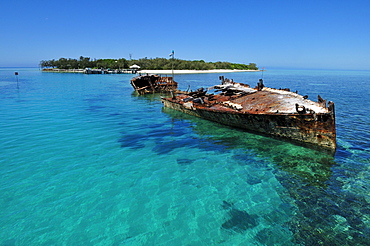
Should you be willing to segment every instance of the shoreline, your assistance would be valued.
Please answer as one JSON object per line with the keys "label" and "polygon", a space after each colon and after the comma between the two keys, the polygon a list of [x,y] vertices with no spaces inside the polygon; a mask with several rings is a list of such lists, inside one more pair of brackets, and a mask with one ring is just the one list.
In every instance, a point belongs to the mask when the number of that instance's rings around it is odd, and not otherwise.
{"label": "shoreline", "polygon": [[226,69],[216,69],[212,70],[173,70],[173,73],[172,70],[138,70],[137,73],[140,74],[147,74],[145,73],[152,74],[193,74],[212,73],[224,73],[243,72],[258,72],[262,70],[240,70],[234,69],[236,70]]}
{"label": "shoreline", "polygon": [[228,69],[224,69],[202,70],[143,70],[121,69],[116,69],[112,70],[102,69],[57,69],[45,68],[41,70],[43,71],[41,72],[46,72],[67,73],[74,73],[97,74],[161,74],[165,75],[178,74],[195,74],[218,73],[223,73],[246,72],[259,72],[264,70],[248,70]]}

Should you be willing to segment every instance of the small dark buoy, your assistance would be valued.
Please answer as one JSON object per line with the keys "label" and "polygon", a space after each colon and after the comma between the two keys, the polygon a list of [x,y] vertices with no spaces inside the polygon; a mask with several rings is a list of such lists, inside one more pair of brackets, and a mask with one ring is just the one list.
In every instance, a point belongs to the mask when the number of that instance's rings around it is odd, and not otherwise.
{"label": "small dark buoy", "polygon": [[18,76],[18,72],[15,72],[15,74],[17,82],[17,89],[19,89]]}

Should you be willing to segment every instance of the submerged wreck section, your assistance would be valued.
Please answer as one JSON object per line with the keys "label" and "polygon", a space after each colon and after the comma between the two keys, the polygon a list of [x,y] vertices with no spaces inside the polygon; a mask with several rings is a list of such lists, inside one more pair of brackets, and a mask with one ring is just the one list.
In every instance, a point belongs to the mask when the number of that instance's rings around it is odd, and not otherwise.
{"label": "submerged wreck section", "polygon": [[[236,83],[221,76],[222,83],[207,89],[201,88],[194,92],[181,92],[170,98],[162,98],[164,106],[192,115],[231,126],[241,128],[260,133],[292,140],[298,142],[321,147],[333,151],[336,149],[336,135],[334,103],[325,100],[318,96],[318,102],[310,101],[307,96],[302,96],[287,89],[276,89],[265,87],[261,79],[255,88],[253,88],[246,84]],[[211,90],[215,90],[213,94],[207,92]]]}
{"label": "submerged wreck section", "polygon": [[167,92],[174,91],[177,89],[178,83],[173,80],[173,77],[163,77],[159,75],[152,75],[146,74],[148,75],[143,75],[135,77],[131,80],[131,85],[133,86],[134,90],[140,94],[156,93],[163,92]]}

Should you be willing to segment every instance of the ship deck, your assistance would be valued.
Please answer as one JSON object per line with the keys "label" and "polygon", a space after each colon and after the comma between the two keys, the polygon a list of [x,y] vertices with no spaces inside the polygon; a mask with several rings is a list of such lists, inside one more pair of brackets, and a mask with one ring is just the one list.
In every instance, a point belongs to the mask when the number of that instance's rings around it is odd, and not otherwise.
{"label": "ship deck", "polygon": [[[329,113],[329,110],[323,102],[315,102],[294,92],[286,91],[265,87],[259,91],[256,89],[250,88],[242,95],[237,93],[232,95],[219,94],[215,95],[206,95],[203,97],[204,103],[192,103],[194,107],[196,107],[218,111],[235,112],[249,114],[294,114],[301,113],[300,109],[310,113],[323,114]],[[175,98],[179,103],[183,104],[189,96],[188,94],[180,94]]]}

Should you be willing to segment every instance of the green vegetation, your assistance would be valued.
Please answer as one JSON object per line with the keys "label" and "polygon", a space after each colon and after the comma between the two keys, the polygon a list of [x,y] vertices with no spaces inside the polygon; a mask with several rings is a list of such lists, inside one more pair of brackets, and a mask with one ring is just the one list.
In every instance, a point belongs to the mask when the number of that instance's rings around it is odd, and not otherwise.
{"label": "green vegetation", "polygon": [[136,64],[140,66],[142,70],[168,70],[172,69],[183,70],[200,70],[223,69],[259,70],[255,63],[243,64],[239,64],[227,62],[206,62],[202,60],[198,60],[190,61],[178,59],[154,58],[144,58],[136,60],[127,60],[123,58],[117,59],[91,59],[87,57],[80,56],[79,60],[75,59],[68,58],[61,58],[58,60],[43,60],[39,63],[41,68],[75,69],[93,68],[116,69],[128,69],[132,65]]}

